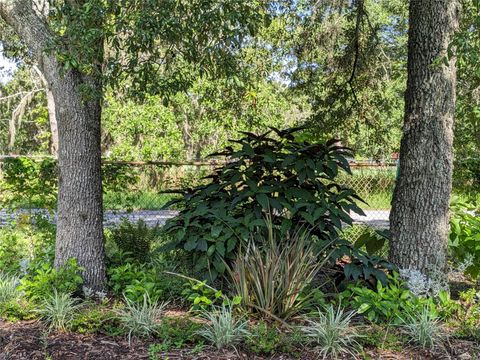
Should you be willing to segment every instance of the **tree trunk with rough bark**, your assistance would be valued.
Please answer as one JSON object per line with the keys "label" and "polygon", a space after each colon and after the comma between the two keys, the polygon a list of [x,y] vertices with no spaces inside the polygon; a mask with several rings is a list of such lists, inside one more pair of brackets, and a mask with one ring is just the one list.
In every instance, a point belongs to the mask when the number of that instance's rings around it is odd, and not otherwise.
{"label": "tree trunk with rough bark", "polygon": [[57,214],[57,236],[55,260],[56,267],[62,266],[69,258],[76,258],[80,266],[85,268],[84,277],[85,285],[96,290],[104,289],[105,283],[105,275],[103,231],[102,183],[101,170],[101,131],[100,127],[101,111],[100,101],[96,99],[85,101],[81,95],[79,86],[86,83],[99,90],[99,85],[93,82],[82,79],[82,75],[75,72],[71,72],[60,78],[55,76],[57,83],[52,86],[53,94],[55,99],[59,141],[58,157],[59,173],[59,185]]}
{"label": "tree trunk with rough bark", "polygon": [[445,269],[446,263],[447,240],[449,229],[449,208],[453,162],[453,154],[452,149],[455,102],[456,69],[455,58],[450,58],[445,65],[447,49],[458,26],[459,4],[451,0],[411,0],[409,13],[408,66],[408,78],[405,99],[405,112],[403,134],[400,153],[400,174],[394,193],[390,222],[392,237],[390,249],[390,260],[402,269],[417,269],[428,275],[432,271],[441,271]]}
{"label": "tree trunk with rough bark", "polygon": [[[58,128],[59,146],[58,150],[59,172],[58,216],[57,223],[55,266],[60,267],[72,258],[76,258],[79,265],[84,268],[84,285],[95,290],[103,290],[106,284],[103,237],[103,216],[102,199],[100,129],[101,110],[100,97],[85,98],[85,89],[89,89],[89,93],[101,94],[101,84],[90,77],[75,70],[71,70],[63,74],[61,65],[54,54],[50,54],[45,51],[52,36],[44,12],[37,9],[31,0],[0,0],[0,15],[17,33],[31,51],[52,92],[55,104],[55,112]],[[99,44],[98,54],[102,54],[102,45]]]}

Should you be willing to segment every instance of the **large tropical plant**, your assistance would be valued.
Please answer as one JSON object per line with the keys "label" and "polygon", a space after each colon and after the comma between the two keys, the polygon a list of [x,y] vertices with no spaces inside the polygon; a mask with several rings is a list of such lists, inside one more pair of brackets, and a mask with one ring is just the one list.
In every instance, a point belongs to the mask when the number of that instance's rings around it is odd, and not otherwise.
{"label": "large tropical plant", "polygon": [[271,212],[274,230],[284,234],[293,228],[299,226],[320,241],[330,241],[337,238],[343,223],[351,224],[350,210],[363,215],[355,200],[360,200],[353,190],[334,182],[340,171],[351,172],[346,158],[350,153],[349,149],[339,146],[338,141],[332,140],[326,143],[312,143],[301,139],[301,128],[294,128],[283,130],[273,129],[260,135],[244,132],[241,139],[231,141],[232,145],[213,155],[226,157],[227,165],[217,168],[209,178],[209,184],[185,190],[183,198],[174,202],[180,202],[183,207],[178,216],[168,221],[164,230],[173,235],[173,246],[194,253],[196,271],[208,270],[205,274],[212,278],[225,271],[225,263],[235,258],[240,243],[249,241],[252,232],[258,227],[265,227],[264,215]]}

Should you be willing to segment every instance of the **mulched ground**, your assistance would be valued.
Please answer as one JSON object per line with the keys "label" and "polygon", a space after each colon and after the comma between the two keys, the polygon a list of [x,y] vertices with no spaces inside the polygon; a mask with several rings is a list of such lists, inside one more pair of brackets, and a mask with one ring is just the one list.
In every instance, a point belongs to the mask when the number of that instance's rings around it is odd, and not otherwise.
{"label": "mulched ground", "polygon": [[[26,321],[15,323],[8,323],[0,320],[0,360],[44,360],[48,359],[57,360],[105,360],[120,359],[124,360],[143,359],[149,360],[148,348],[153,342],[133,340],[130,347],[126,339],[119,337],[112,337],[100,335],[87,335],[68,333],[47,333],[46,328],[36,321]],[[400,353],[388,351],[369,350],[367,359],[402,360],[433,359],[437,360],[446,359],[472,360],[480,359],[480,355],[474,355],[472,343],[458,341],[437,354],[429,354],[413,349],[406,349]],[[158,359],[197,359],[202,360],[233,359],[258,360],[267,358],[246,354],[240,351],[233,351],[220,353],[211,349],[207,349],[199,353],[192,353],[192,349],[183,349],[160,354]],[[315,353],[305,351],[296,359],[315,359]],[[286,355],[276,355],[269,358],[281,360],[294,359]]]}

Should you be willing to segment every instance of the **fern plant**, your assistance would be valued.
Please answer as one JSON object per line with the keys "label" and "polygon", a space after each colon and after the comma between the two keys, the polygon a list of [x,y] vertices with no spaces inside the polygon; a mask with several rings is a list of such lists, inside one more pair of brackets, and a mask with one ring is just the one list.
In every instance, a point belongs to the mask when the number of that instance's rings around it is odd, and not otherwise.
{"label": "fern plant", "polygon": [[135,261],[139,263],[144,263],[148,260],[153,243],[157,237],[158,231],[158,227],[150,228],[141,218],[137,223],[133,223],[124,218],[119,226],[112,230],[112,238],[120,251],[131,261]]}

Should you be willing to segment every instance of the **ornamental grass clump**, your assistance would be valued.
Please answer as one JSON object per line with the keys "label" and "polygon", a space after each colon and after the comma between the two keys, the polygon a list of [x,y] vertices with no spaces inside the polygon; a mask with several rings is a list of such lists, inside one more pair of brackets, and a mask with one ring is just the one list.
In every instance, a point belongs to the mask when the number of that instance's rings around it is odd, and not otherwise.
{"label": "ornamental grass clump", "polygon": [[124,329],[128,334],[128,340],[130,344],[132,336],[145,337],[150,337],[154,335],[158,332],[159,325],[159,321],[167,304],[168,303],[162,302],[163,303],[152,302],[147,294],[144,294],[142,303],[135,302],[124,296],[125,306],[126,307],[116,310],[117,318]]}
{"label": "ornamental grass clump", "polygon": [[236,318],[231,305],[221,305],[223,306],[213,308],[213,310],[202,312],[202,317],[205,321],[205,326],[196,333],[215,346],[219,350],[224,348],[233,347],[250,334],[247,328],[248,322],[240,318]]}
{"label": "ornamental grass clump", "polygon": [[12,301],[14,301],[20,298],[21,294],[18,288],[20,282],[19,278],[5,274],[0,273],[0,305],[2,305]]}
{"label": "ornamental grass clump", "polygon": [[444,337],[444,333],[442,330],[441,324],[435,313],[428,306],[424,306],[420,312],[412,314],[407,314],[402,320],[401,330],[409,337],[411,343],[413,343],[425,349],[432,349],[440,345]]}
{"label": "ornamental grass clump", "polygon": [[[310,299],[308,295],[302,294],[303,290],[310,284],[327,260],[327,256],[323,255],[317,251],[307,232],[302,229],[288,232],[283,239],[279,237],[269,216],[265,220],[267,227],[266,232],[258,232],[257,236],[264,236],[263,240],[250,241],[245,249],[240,249],[234,265],[229,271],[236,294],[242,299],[242,305],[249,310],[269,316],[277,320],[285,321],[299,314],[308,303]],[[264,246],[256,245],[263,242]]]}
{"label": "ornamental grass clump", "polygon": [[51,330],[67,331],[75,318],[81,306],[76,299],[72,298],[70,294],[66,293],[62,293],[54,289],[53,294],[48,296],[41,301],[39,307],[35,310],[39,315],[41,320],[45,322]]}
{"label": "ornamental grass clump", "polygon": [[306,325],[301,327],[301,331],[312,344],[316,346],[316,350],[320,358],[324,359],[331,358],[337,359],[343,355],[346,355],[353,358],[357,355],[360,346],[357,341],[360,336],[355,329],[351,325],[352,318],[355,316],[355,312],[346,312],[339,307],[335,310],[332,304],[326,308],[325,313],[319,310],[317,319],[308,319]]}

